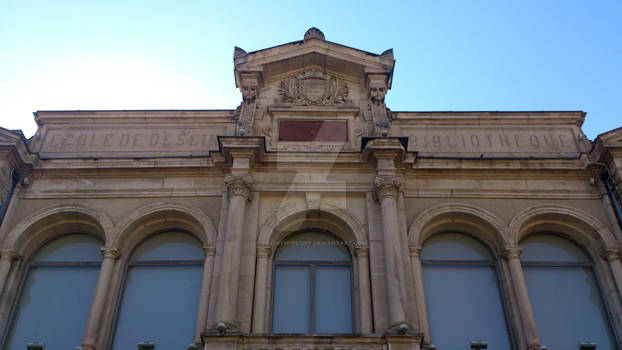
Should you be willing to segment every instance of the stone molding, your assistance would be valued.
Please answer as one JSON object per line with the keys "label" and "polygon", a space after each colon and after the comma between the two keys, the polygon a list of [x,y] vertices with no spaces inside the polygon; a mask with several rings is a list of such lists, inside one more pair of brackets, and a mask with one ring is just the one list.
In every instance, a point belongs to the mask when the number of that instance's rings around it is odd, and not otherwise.
{"label": "stone molding", "polygon": [[369,247],[367,246],[355,245],[354,248],[354,255],[357,257],[368,257],[369,255]]}
{"label": "stone molding", "polygon": [[204,254],[207,256],[215,256],[216,254],[216,247],[213,245],[209,246],[203,247]]}
{"label": "stone molding", "polygon": [[252,191],[252,177],[249,175],[227,175],[225,178],[225,184],[228,190],[231,195],[241,196],[245,198],[250,200],[250,194]]}
{"label": "stone molding", "polygon": [[386,198],[390,197],[397,198],[398,194],[402,187],[402,180],[400,176],[392,175],[383,175],[381,176],[377,176],[374,181],[377,196],[380,201]]}

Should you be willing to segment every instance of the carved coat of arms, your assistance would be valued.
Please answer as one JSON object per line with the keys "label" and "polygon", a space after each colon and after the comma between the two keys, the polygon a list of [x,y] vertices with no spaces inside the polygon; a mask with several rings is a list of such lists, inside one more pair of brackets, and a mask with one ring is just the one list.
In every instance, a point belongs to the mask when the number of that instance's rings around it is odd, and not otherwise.
{"label": "carved coat of arms", "polygon": [[279,86],[279,93],[281,102],[301,106],[315,105],[326,106],[330,106],[351,103],[351,101],[347,98],[349,93],[347,83],[342,79],[335,76],[330,76],[315,69],[311,69],[289,77],[280,81]]}

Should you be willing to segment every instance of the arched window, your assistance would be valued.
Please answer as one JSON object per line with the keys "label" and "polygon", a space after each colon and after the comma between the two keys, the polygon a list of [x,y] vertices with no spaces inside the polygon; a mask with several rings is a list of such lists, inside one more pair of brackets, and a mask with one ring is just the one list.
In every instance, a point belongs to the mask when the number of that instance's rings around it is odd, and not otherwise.
{"label": "arched window", "polygon": [[491,349],[510,349],[511,347],[495,270],[496,265],[493,255],[483,244],[467,235],[456,233],[445,233],[433,236],[425,242],[421,253],[424,284],[430,329],[431,342],[441,349],[468,349],[470,341],[486,341]]}
{"label": "arched window", "polygon": [[352,305],[351,256],[343,242],[328,234],[320,232],[302,232],[294,235],[283,241],[274,258],[274,280],[272,333],[351,333],[353,328]]}
{"label": "arched window", "polygon": [[552,349],[576,349],[578,343],[588,341],[597,343],[598,350],[616,349],[606,311],[603,305],[599,288],[593,272],[591,259],[580,248],[570,241],[557,235],[547,234],[537,234],[522,240],[521,245],[523,250],[521,256],[525,280],[541,343]]}
{"label": "arched window", "polygon": [[200,242],[189,234],[180,232],[164,232],[151,237],[138,246],[131,256],[128,266],[124,290],[114,337],[113,350],[136,349],[138,342],[156,342],[156,349],[181,349],[186,347],[193,339],[204,255]]}
{"label": "arched window", "polygon": [[85,234],[71,234],[53,240],[43,246],[29,262],[26,277],[22,285],[19,300],[14,312],[12,323],[6,338],[5,350],[24,350],[27,343],[44,343],[47,349],[72,349],[81,344],[85,326],[97,281],[102,256],[100,252],[101,241]]}

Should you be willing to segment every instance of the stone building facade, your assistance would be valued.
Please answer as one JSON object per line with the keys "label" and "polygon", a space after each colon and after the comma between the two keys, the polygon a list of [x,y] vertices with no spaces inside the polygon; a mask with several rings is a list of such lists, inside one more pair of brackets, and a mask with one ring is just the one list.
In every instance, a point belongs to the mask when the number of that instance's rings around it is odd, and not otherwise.
{"label": "stone building facade", "polygon": [[[0,234],[0,332],[4,349],[22,349],[46,344],[46,350],[65,343],[87,349],[150,348],[169,350],[164,344],[181,333],[185,341],[174,347],[232,350],[425,349],[433,345],[442,350],[455,343],[468,349],[471,341],[487,341],[493,349],[559,349],[561,344],[597,341],[599,349],[622,348],[622,281],[620,201],[622,193],[622,129],[615,129],[590,141],[582,134],[583,112],[395,112],[387,108],[384,97],[391,87],[394,62],[392,49],[377,55],[327,41],[319,30],[311,28],[302,40],[254,52],[234,48],[235,79],[243,100],[235,110],[36,111],[37,133],[28,140],[18,131],[0,130],[0,194],[3,200]],[[100,257],[82,257],[94,246],[102,246]],[[577,293],[584,287],[591,291],[587,299]],[[89,276],[76,274],[80,268],[93,270]],[[76,305],[56,311],[58,305]]]}

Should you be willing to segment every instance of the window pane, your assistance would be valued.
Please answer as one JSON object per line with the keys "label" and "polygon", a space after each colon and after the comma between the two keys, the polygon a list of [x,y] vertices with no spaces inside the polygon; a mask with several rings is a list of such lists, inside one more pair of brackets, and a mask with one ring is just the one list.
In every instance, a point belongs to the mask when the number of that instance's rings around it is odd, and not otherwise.
{"label": "window pane", "polygon": [[83,234],[71,234],[53,240],[43,246],[31,260],[34,262],[58,262],[62,261],[83,262],[99,262],[103,259],[99,248],[103,245],[103,242],[94,237]]}
{"label": "window pane", "polygon": [[318,266],[316,270],[315,283],[315,324],[317,333],[352,333],[352,313],[351,290],[351,276],[349,267],[340,267]]}
{"label": "window pane", "polygon": [[592,260],[581,249],[572,242],[560,236],[547,234],[539,234],[528,237],[520,242],[523,249],[521,256],[521,261],[542,262],[589,262]]}
{"label": "window pane", "polygon": [[431,340],[439,349],[469,350],[469,342],[475,340],[482,340],[488,342],[490,349],[511,349],[494,268],[484,266],[433,265],[423,265],[424,286],[430,326]]}
{"label": "window pane", "polygon": [[46,343],[46,349],[72,349],[81,344],[88,315],[99,272],[99,267],[34,267],[29,270],[16,311],[12,329],[9,334],[5,350],[24,350],[27,343],[36,342]]}
{"label": "window pane", "polygon": [[606,312],[601,301],[601,296],[591,268],[575,267],[552,267],[524,266],[524,275],[541,342],[551,349],[576,349],[578,342],[587,341],[596,342],[599,350],[615,349],[614,340],[610,328]]}
{"label": "window pane", "polygon": [[317,232],[306,232],[304,233],[296,234],[284,240],[278,250],[275,260],[278,261],[350,261],[350,254],[344,242],[328,234]]}
{"label": "window pane", "polygon": [[196,238],[189,234],[180,232],[166,232],[154,236],[141,243],[132,255],[131,260],[137,261],[176,260],[204,260],[204,253],[200,243]]}
{"label": "window pane", "polygon": [[273,333],[308,333],[310,330],[310,271],[309,267],[283,266],[276,266],[274,274],[274,296]]}
{"label": "window pane", "polygon": [[183,349],[192,342],[201,282],[202,266],[198,265],[193,266],[133,266],[129,269],[119,317],[117,324],[113,349],[121,350],[136,349],[137,343],[143,341],[156,341],[156,349]]}
{"label": "window pane", "polygon": [[424,243],[421,259],[426,260],[493,260],[494,258],[488,248],[475,239],[467,235],[458,233],[446,233],[433,236]]}

